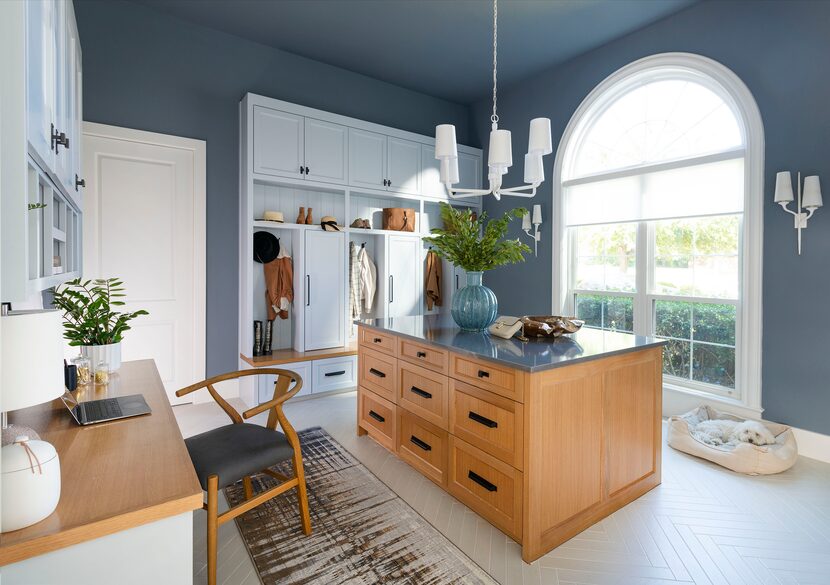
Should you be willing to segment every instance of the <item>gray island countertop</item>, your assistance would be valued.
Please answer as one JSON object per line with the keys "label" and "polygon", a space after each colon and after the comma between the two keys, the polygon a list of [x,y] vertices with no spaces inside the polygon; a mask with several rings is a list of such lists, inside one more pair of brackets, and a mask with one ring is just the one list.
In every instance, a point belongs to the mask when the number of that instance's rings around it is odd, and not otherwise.
{"label": "gray island countertop", "polygon": [[452,351],[499,363],[508,367],[533,373],[571,364],[664,345],[665,341],[661,339],[624,333],[585,328],[574,334],[566,335],[555,340],[543,339],[532,339],[526,343],[514,338],[509,340],[487,334],[462,331],[448,314],[421,316],[396,317],[356,320],[356,324],[446,348]]}

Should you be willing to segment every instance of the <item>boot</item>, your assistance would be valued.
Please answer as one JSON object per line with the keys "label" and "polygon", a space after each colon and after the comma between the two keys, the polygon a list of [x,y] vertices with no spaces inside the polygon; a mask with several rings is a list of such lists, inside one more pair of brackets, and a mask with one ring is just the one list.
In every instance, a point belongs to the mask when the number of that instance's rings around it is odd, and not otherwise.
{"label": "boot", "polygon": [[312,208],[309,208],[308,211],[305,222],[307,225],[313,224],[312,213]]}
{"label": "boot", "polygon": [[306,224],[305,209],[304,207],[300,207],[299,209],[299,213],[297,217],[296,222],[298,224]]}

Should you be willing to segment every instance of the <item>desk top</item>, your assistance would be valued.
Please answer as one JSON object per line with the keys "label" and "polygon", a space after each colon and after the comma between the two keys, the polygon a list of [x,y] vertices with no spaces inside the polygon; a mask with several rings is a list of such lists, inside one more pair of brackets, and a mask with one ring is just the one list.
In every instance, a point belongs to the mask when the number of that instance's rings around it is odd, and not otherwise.
{"label": "desk top", "polygon": [[462,331],[447,314],[358,320],[357,324],[443,347],[455,352],[490,361],[512,368],[534,373],[579,362],[665,345],[665,341],[661,339],[617,332],[606,331],[584,327],[579,332],[552,340],[546,339],[532,339],[524,343],[515,338],[505,339],[487,334]]}
{"label": "desk top", "polygon": [[81,386],[77,392],[78,400],[85,400],[142,393],[153,414],[83,427],[77,425],[61,400],[9,413],[10,422],[30,426],[55,447],[60,458],[61,476],[61,497],[56,511],[43,521],[29,527],[0,535],[0,566],[203,507],[202,491],[158,372],[152,359],[124,363],[118,372],[111,374],[109,386]]}

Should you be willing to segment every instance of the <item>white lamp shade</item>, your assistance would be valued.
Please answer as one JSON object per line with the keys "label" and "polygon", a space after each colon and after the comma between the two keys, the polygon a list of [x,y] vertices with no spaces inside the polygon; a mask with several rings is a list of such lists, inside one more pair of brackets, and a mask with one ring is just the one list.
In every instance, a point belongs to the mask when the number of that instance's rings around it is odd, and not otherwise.
{"label": "white lamp shade", "polygon": [[817,208],[822,207],[823,203],[821,193],[819,177],[817,176],[807,176],[804,181],[804,186],[802,200],[802,207],[809,208]]}
{"label": "white lamp shade", "polygon": [[532,223],[538,225],[542,225],[542,220],[541,205],[537,204],[533,206],[533,212]]}
{"label": "white lamp shade", "polygon": [[525,158],[524,183],[531,184],[540,183],[544,182],[544,172],[542,155],[535,153],[526,153]]}
{"label": "white lamp shade", "polygon": [[455,184],[459,182],[459,167],[457,158],[453,158],[445,157],[440,160],[440,180],[442,184]]}
{"label": "white lamp shade", "polygon": [[526,231],[531,229],[531,219],[530,214],[531,213],[527,212],[522,216],[522,230]]}
{"label": "white lamp shade", "polygon": [[435,152],[435,159],[457,158],[457,148],[455,128],[454,125],[448,124],[436,125]]}
{"label": "white lamp shade", "polygon": [[531,153],[545,155],[552,153],[552,143],[550,118],[536,118],[530,121],[528,148],[528,152]]}
{"label": "white lamp shade", "polygon": [[511,132],[507,130],[497,129],[491,131],[490,136],[488,160],[488,166],[499,166],[504,167],[504,171],[500,174],[505,174],[507,167],[512,166],[512,157]]}
{"label": "white lamp shade", "polygon": [[776,179],[775,197],[774,201],[777,203],[786,203],[794,200],[791,175],[789,171],[777,172]]}
{"label": "white lamp shade", "polygon": [[0,408],[6,412],[41,404],[59,397],[64,393],[63,361],[64,357],[64,346],[62,335],[61,315],[59,311],[44,311],[14,311],[1,318],[0,333]]}

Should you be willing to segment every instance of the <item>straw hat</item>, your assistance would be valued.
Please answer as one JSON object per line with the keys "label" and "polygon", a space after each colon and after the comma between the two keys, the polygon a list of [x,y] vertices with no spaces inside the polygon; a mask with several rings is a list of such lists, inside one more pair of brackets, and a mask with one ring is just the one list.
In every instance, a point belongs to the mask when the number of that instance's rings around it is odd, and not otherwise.
{"label": "straw hat", "polygon": [[337,219],[332,216],[323,216],[321,219],[321,226],[324,231],[341,231],[337,224]]}
{"label": "straw hat", "polygon": [[273,222],[284,223],[284,216],[282,212],[278,211],[265,211],[263,215],[262,221],[269,221]]}

